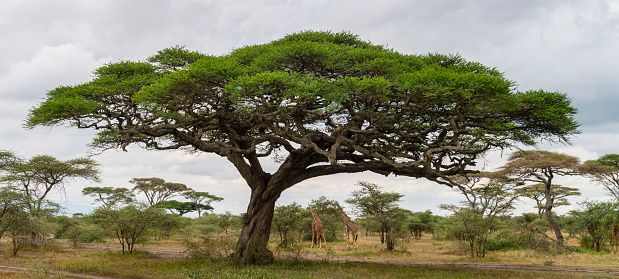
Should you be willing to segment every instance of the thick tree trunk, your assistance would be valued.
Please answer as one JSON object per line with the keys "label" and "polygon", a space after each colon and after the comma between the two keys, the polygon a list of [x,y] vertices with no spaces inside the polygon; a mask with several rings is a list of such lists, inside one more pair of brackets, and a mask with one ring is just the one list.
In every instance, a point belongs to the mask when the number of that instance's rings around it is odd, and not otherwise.
{"label": "thick tree trunk", "polygon": [[273,253],[267,249],[276,200],[279,195],[265,199],[260,195],[252,195],[247,213],[243,218],[243,225],[239,239],[236,245],[235,251],[232,257],[233,262],[237,264],[250,265],[259,265],[273,263],[274,259]]}

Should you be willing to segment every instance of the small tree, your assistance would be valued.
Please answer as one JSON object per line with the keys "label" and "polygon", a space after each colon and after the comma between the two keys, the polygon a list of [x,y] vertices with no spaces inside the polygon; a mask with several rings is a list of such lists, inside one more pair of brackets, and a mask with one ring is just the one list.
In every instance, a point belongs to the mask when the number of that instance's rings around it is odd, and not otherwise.
{"label": "small tree", "polygon": [[381,191],[381,187],[372,183],[361,181],[356,184],[363,189],[354,191],[350,194],[350,198],[346,199],[346,202],[352,205],[363,217],[373,219],[380,224],[381,243],[387,243],[387,250],[394,250],[395,239],[391,235],[392,230],[397,226],[400,226],[405,219],[406,221],[406,216],[397,205],[403,195],[395,192],[385,192]]}
{"label": "small tree", "polygon": [[484,177],[480,175],[465,177],[461,176],[452,178],[457,182],[458,188],[467,200],[463,202],[464,207],[458,207],[454,205],[441,205],[442,209],[451,211],[455,214],[454,218],[459,221],[451,226],[452,233],[461,239],[469,242],[471,256],[485,257],[489,233],[496,229],[498,218],[509,215],[514,208],[513,203],[517,200],[518,196],[513,189],[516,185],[503,181],[490,180],[485,184],[480,184]]}
{"label": "small tree", "polygon": [[128,205],[118,209],[111,209],[99,208],[94,213],[97,217],[98,223],[107,230],[118,240],[122,247],[122,253],[128,252],[129,254],[133,253],[135,243],[145,242],[147,234],[158,225],[158,221],[163,218],[164,212],[159,208],[142,205]]}
{"label": "small tree", "polygon": [[307,211],[303,209],[301,205],[295,202],[294,201],[291,205],[276,206],[275,211],[272,230],[279,235],[280,239],[279,247],[288,247],[289,244],[294,242],[294,237],[291,236],[292,233],[302,234],[303,220],[308,217]]}
{"label": "small tree", "polygon": [[556,176],[577,175],[581,174],[579,158],[560,153],[538,150],[521,151],[514,152],[509,158],[508,161],[495,175],[507,177],[526,183],[531,182],[544,185],[545,204],[543,204],[545,215],[553,230],[558,244],[563,245],[563,236],[559,224],[554,218],[552,209],[555,207],[553,195],[553,180]]}
{"label": "small tree", "polygon": [[[539,218],[543,218],[545,214],[546,204],[546,184],[535,184],[517,188],[516,191],[520,196],[526,197],[532,199],[536,202],[538,211]],[[562,186],[553,184],[551,187],[549,196],[554,208],[561,206],[569,205],[570,204],[567,199],[567,197],[572,196],[580,196],[581,194],[577,188]]]}
{"label": "small tree", "polygon": [[134,178],[129,182],[135,185],[132,191],[137,191],[141,192],[145,195],[150,206],[154,207],[174,196],[180,195],[184,192],[190,190],[186,185],[179,183],[175,183],[167,182],[160,178]]}
{"label": "small tree", "polygon": [[417,212],[412,214],[407,223],[408,230],[413,238],[417,240],[421,239],[423,233],[433,233],[434,229],[433,225],[434,219],[431,210],[427,210],[424,212]]}
{"label": "small tree", "polygon": [[21,214],[25,213],[27,209],[27,197],[21,193],[10,187],[0,187],[0,240],[6,231],[12,227],[17,226],[15,222],[19,221]]}
{"label": "small tree", "polygon": [[202,216],[202,211],[207,211],[214,210],[210,203],[215,202],[222,201],[223,198],[212,195],[207,192],[197,192],[193,190],[190,190],[183,193],[182,196],[188,200],[196,205],[196,209],[198,213],[198,217]]}
{"label": "small tree", "polygon": [[612,218],[609,218],[610,214],[618,208],[616,203],[593,201],[583,201],[579,203],[581,209],[572,211],[570,213],[576,220],[574,226],[587,235],[581,235],[581,243],[586,243],[583,238],[588,237],[591,241],[591,247],[587,247],[595,250],[596,252],[600,252],[601,245],[607,236],[608,235],[609,227],[612,222]]}
{"label": "small tree", "polygon": [[7,175],[0,178],[0,182],[10,185],[22,192],[29,197],[28,210],[33,217],[39,216],[42,212],[47,195],[53,190],[65,191],[65,184],[71,179],[75,179],[80,178],[95,182],[99,182],[99,176],[98,163],[91,159],[87,158],[78,158],[65,161],[61,161],[49,155],[39,155],[27,160],[16,156],[7,163],[5,158],[5,164],[3,169]]}
{"label": "small tree", "polygon": [[[174,200],[167,200],[169,201],[164,201],[158,204],[157,207],[166,209],[170,210],[170,212],[174,214],[178,214],[179,216],[183,216],[184,214],[192,212],[197,211],[198,208],[196,204],[192,202],[181,202]],[[211,208],[202,208],[208,210],[213,209]]]}
{"label": "small tree", "polygon": [[[313,211],[317,213],[319,217],[325,228],[325,237],[328,241],[332,241],[339,238],[339,237],[344,230],[342,223],[340,214],[338,210],[334,205],[335,200],[329,199],[325,196],[321,196],[316,199],[310,200],[308,207]],[[304,216],[308,217],[305,223],[306,232],[311,232],[312,220],[311,216],[308,211]],[[311,235],[309,238],[311,239]]]}

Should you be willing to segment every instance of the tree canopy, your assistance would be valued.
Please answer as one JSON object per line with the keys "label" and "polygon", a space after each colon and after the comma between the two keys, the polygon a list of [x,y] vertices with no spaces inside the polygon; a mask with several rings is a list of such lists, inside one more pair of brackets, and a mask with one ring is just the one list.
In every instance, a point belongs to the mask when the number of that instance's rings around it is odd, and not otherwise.
{"label": "tree canopy", "polygon": [[28,159],[23,158],[9,152],[2,152],[0,156],[1,163],[0,170],[4,172],[4,176],[0,176],[0,182],[14,187],[29,197],[28,207],[32,216],[40,215],[47,196],[53,190],[64,191],[65,184],[72,179],[82,178],[94,182],[99,182],[99,164],[95,161],[89,158],[78,158],[62,161],[49,155],[38,155]]}
{"label": "tree canopy", "polygon": [[[181,149],[193,152],[209,152],[227,158],[253,190],[235,256],[237,262],[258,263],[270,260],[266,253],[250,252],[265,250],[276,200],[284,190],[310,178],[340,173],[372,172],[422,178],[449,185],[451,175],[473,172],[470,168],[487,151],[516,144],[530,145],[541,139],[568,142],[571,135],[578,133],[574,107],[566,94],[541,90],[521,92],[498,69],[466,60],[458,55],[407,55],[363,40],[351,33],[304,31],[268,43],[243,47],[221,56],[206,55],[180,47],[164,49],[145,61],[123,61],[107,64],[95,70],[93,80],[82,84],[58,87],[48,92],[45,100],[30,110],[26,127],[64,125],[99,130],[91,145],[97,149],[126,148],[130,143],[157,150]],[[281,164],[273,174],[264,170],[260,158],[270,156]]]}
{"label": "tree canopy", "polygon": [[589,160],[583,163],[582,169],[586,174],[605,187],[609,194],[619,200],[619,154],[607,154],[602,156],[596,160]]}
{"label": "tree canopy", "polygon": [[145,195],[150,206],[154,207],[174,196],[179,195],[186,191],[191,190],[186,185],[179,183],[167,182],[160,178],[134,178],[129,181],[135,185],[133,191],[141,192]]}

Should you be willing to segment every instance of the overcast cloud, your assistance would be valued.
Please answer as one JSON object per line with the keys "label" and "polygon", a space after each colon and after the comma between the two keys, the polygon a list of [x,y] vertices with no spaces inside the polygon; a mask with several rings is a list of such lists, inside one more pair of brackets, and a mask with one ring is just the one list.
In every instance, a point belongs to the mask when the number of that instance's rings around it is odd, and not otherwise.
{"label": "overcast cloud", "polygon": [[[459,53],[467,59],[496,67],[517,83],[519,90],[541,89],[568,93],[579,112],[582,134],[572,139],[573,146],[541,144],[542,149],[569,153],[583,160],[595,159],[604,154],[618,153],[619,131],[619,100],[616,90],[619,86],[619,1],[577,0],[524,1],[469,0],[405,1],[387,0],[377,1],[361,0],[328,1],[324,0],[268,1],[264,0],[242,1],[84,1],[4,0],[0,5],[0,147],[28,157],[40,154],[48,154],[63,160],[86,155],[93,132],[65,127],[25,129],[21,126],[30,108],[40,102],[47,91],[62,85],[71,85],[91,80],[94,69],[106,63],[124,60],[143,60],[162,48],[179,45],[208,54],[221,55],[241,46],[265,43],[297,31],[314,30],[350,31],[371,42],[387,46],[401,53]],[[132,177],[160,177],[167,181],[184,183],[198,191],[206,191],[226,199],[214,205],[218,213],[229,211],[238,214],[245,211],[249,197],[249,189],[229,162],[212,154],[190,156],[180,152],[155,152],[132,148],[127,152],[108,151],[93,158],[102,164],[103,185],[91,185],[86,182],[74,181],[68,187],[66,198],[54,197],[67,209],[67,213],[88,212],[93,208],[92,199],[81,196],[81,188],[89,186],[132,187],[128,182]],[[439,212],[437,206],[442,203],[456,203],[462,198],[454,190],[424,180],[396,177],[385,177],[366,173],[358,175],[338,175],[306,181],[284,192],[278,204],[288,204],[294,201],[304,204],[323,195],[342,203],[360,180],[368,181],[405,195],[402,207],[415,211],[430,210]],[[606,199],[604,190],[585,179],[572,177],[559,180],[559,184],[580,188],[584,196],[570,200],[573,204],[582,199]],[[489,169],[500,165],[510,152],[491,154],[485,161]],[[518,212],[533,212],[531,204],[519,203]]]}

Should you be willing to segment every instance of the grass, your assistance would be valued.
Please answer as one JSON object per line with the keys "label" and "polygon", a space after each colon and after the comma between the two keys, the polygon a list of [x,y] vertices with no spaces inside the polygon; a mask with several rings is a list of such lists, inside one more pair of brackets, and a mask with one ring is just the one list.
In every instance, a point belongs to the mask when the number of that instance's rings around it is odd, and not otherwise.
{"label": "grass", "polygon": [[[183,279],[208,278],[400,278],[589,278],[585,275],[572,273],[567,274],[521,270],[475,268],[456,266],[454,262],[469,262],[473,264],[511,263],[562,266],[560,265],[608,268],[619,268],[619,256],[605,253],[575,253],[559,255],[546,255],[527,250],[491,252],[484,258],[471,258],[460,252],[455,254],[457,246],[450,241],[436,241],[427,236],[421,240],[405,243],[401,249],[393,252],[385,251],[377,237],[361,237],[358,248],[346,248],[345,242],[331,242],[327,249],[309,249],[309,243],[302,243],[292,252],[275,249],[275,242],[271,248],[276,254],[279,260],[276,264],[265,266],[235,266],[223,260],[170,258],[158,258],[145,252],[124,255],[118,252],[104,252],[85,249],[62,248],[24,249],[18,257],[6,256],[9,246],[0,246],[0,264],[29,267],[34,270],[26,277],[0,271],[0,278],[49,278],[40,276],[51,270],[123,278],[179,278]],[[178,242],[167,241],[155,244],[178,249]],[[434,264],[421,265],[419,261],[427,261]],[[294,257],[288,253],[298,253]],[[361,259],[368,262],[355,262]]]}

